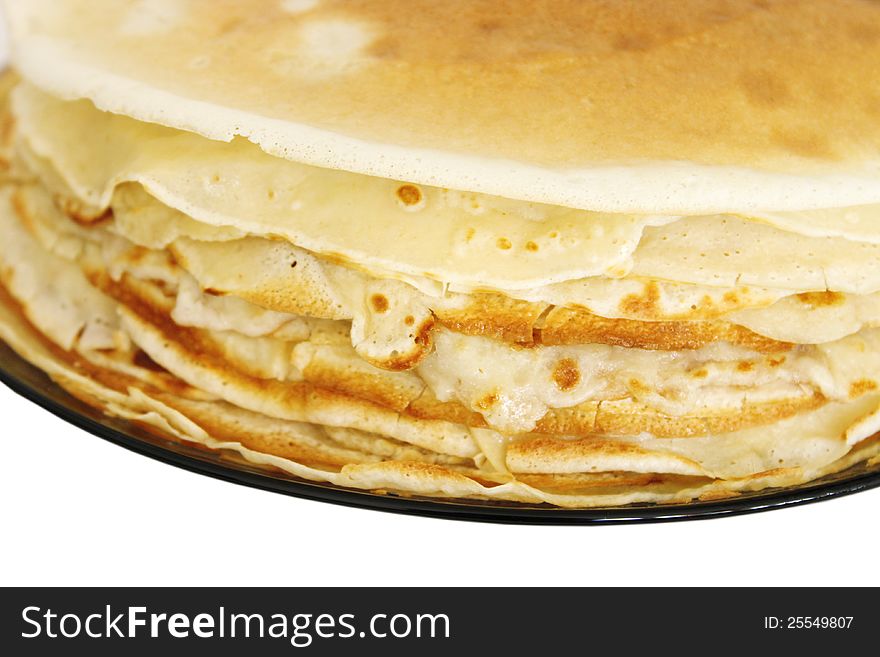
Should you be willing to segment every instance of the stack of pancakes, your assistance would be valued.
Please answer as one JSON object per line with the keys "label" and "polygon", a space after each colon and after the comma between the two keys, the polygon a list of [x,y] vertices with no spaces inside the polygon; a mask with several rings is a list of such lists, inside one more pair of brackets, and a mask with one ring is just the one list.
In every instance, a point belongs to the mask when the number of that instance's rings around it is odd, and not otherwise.
{"label": "stack of pancakes", "polygon": [[0,338],[80,399],[172,438],[239,455],[298,477],[353,488],[440,497],[466,497],[578,507],[712,499],[773,486],[791,486],[877,457],[880,447],[880,237],[880,6],[863,2],[535,2],[507,8],[504,2],[167,1],[9,2],[16,71],[5,76],[0,204]]}

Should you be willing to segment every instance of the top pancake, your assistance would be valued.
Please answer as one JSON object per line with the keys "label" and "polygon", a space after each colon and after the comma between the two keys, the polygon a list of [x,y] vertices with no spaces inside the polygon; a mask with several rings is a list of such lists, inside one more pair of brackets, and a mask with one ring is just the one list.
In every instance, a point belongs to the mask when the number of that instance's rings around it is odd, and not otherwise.
{"label": "top pancake", "polygon": [[104,109],[226,140],[242,134],[273,154],[312,164],[445,187],[602,211],[685,213],[839,207],[880,202],[880,5],[859,0],[615,2],[597,0],[518,3],[509,7],[501,0],[342,2],[330,0],[179,1],[161,0],[43,0],[10,3],[16,68],[38,85],[66,98],[87,97]]}

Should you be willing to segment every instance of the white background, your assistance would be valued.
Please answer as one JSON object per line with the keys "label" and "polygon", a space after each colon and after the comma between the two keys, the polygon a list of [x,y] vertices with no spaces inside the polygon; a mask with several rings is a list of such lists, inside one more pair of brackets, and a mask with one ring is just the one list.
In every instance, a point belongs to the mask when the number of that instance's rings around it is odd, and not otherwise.
{"label": "white background", "polygon": [[819,504],[735,518],[659,525],[592,527],[525,527],[476,524],[401,516],[303,501],[230,484],[180,470],[132,453],[76,429],[0,386],[0,437],[3,447],[0,475],[0,585],[540,585],[880,585],[877,562],[880,490]]}
{"label": "white background", "polygon": [[524,527],[468,523],[395,515],[299,500],[230,484],[180,470],[119,448],[67,424],[0,386],[0,433],[4,447],[0,494],[0,585],[407,585],[842,585],[877,584],[878,519],[880,515],[880,490],[812,505],[726,519],[640,526],[574,527]]}

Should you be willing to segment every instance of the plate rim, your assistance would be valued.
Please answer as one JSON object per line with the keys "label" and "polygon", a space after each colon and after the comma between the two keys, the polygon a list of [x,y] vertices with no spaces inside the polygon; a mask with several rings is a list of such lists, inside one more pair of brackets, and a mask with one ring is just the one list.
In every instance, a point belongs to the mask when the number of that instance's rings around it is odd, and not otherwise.
{"label": "plate rim", "polygon": [[[15,393],[54,415],[90,434],[135,453],[190,472],[235,484],[296,498],[367,510],[451,520],[520,525],[577,525],[582,526],[662,523],[738,516],[826,501],[880,487],[880,471],[864,472],[830,482],[808,482],[793,488],[782,488],[723,500],[677,504],[637,505],[577,509],[507,504],[477,500],[448,500],[390,494],[382,494],[338,487],[328,484],[236,467],[234,463],[223,463],[208,450],[201,458],[162,446],[160,437],[153,442],[123,431],[101,421],[101,410],[93,409],[94,418],[73,407],[86,404],[77,400],[41,370],[24,359],[0,339],[0,381]],[[13,372],[14,368],[27,372],[30,376],[39,378],[43,386],[68,403],[62,403],[47,392]],[[11,358],[13,368],[8,367]]]}

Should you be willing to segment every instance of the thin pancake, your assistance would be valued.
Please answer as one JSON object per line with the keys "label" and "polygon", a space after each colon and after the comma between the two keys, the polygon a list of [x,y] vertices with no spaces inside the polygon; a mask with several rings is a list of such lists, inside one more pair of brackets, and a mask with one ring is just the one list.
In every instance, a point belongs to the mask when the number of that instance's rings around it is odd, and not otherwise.
{"label": "thin pancake", "polygon": [[319,166],[444,187],[600,210],[681,213],[819,208],[879,202],[880,142],[876,100],[880,95],[880,14],[875,3],[858,0],[786,0],[756,3],[746,0],[682,0],[675,2],[609,2],[605,0],[550,0],[508,5],[495,0],[358,2],[323,0],[293,9],[279,0],[215,1],[32,0],[9,3],[15,64],[27,77],[62,98],[91,97],[101,108],[229,141],[239,134],[277,155]]}
{"label": "thin pancake", "polygon": [[[4,302],[0,306],[0,335],[20,353],[49,373],[68,390],[109,413],[153,427],[165,436],[183,440],[217,450],[232,450],[254,463],[280,469],[295,476],[356,488],[446,497],[476,497],[533,503],[548,502],[555,505],[576,507],[616,505],[638,502],[674,502],[700,497],[715,498],[733,495],[740,491],[809,480],[876,456],[880,451],[877,440],[861,440],[848,455],[825,466],[777,469],[741,479],[721,482],[701,477],[619,475],[528,475],[521,480],[496,483],[472,471],[460,472],[445,466],[409,461],[390,461],[345,465],[338,472],[328,463],[316,463],[312,466],[246,446],[241,441],[241,432],[256,438],[265,433],[262,417],[237,411],[230,407],[212,407],[210,417],[215,418],[212,428],[218,431],[218,421],[225,431],[238,431],[237,440],[217,440],[185,412],[204,421],[190,404],[133,386],[119,392],[77,373],[61,355],[46,347]],[[308,426],[287,423],[283,434],[288,441],[298,441],[311,432]]]}

